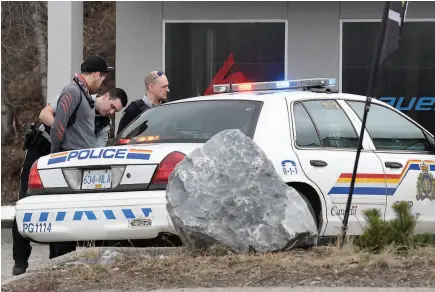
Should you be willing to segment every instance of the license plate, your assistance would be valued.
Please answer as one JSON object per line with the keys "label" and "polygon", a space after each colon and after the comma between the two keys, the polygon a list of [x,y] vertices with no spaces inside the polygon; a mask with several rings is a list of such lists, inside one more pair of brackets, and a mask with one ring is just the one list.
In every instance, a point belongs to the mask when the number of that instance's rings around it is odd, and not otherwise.
{"label": "license plate", "polygon": [[83,172],[82,189],[106,189],[111,188],[111,170],[87,170]]}

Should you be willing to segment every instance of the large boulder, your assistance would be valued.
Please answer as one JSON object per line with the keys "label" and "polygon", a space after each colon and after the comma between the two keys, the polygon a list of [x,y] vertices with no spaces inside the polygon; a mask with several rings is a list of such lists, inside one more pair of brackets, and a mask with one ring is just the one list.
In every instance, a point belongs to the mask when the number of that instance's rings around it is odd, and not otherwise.
{"label": "large boulder", "polygon": [[166,196],[169,215],[184,245],[189,248],[207,249],[219,243],[238,253],[253,251],[262,252],[286,250],[295,247],[316,245],[317,241],[317,229],[314,217],[304,198],[294,189],[288,186],[280,177],[265,153],[248,137],[238,130],[224,130],[214,136],[201,147],[197,148],[176,166],[169,179]]}

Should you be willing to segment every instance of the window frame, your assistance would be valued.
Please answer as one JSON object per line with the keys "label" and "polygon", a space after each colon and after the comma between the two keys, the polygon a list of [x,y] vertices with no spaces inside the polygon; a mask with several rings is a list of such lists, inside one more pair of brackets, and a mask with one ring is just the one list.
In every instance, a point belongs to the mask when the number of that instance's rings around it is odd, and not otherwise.
{"label": "window frame", "polygon": [[288,80],[288,60],[289,52],[288,47],[289,43],[288,38],[288,19],[283,19],[279,18],[275,19],[264,19],[260,18],[258,19],[188,19],[184,20],[168,19],[163,19],[162,22],[162,68],[163,72],[166,72],[166,24],[178,24],[187,23],[204,24],[208,24],[212,23],[219,24],[232,23],[230,24],[249,23],[259,23],[257,24],[266,23],[283,23],[285,28],[284,39],[284,80]]}
{"label": "window frame", "polygon": [[[382,20],[382,19],[378,18],[356,19],[342,18],[341,20],[340,18],[339,29],[339,75],[338,82],[339,92],[342,92],[343,76],[343,33],[344,23],[356,22],[361,23],[371,23],[375,22],[380,24]],[[435,22],[435,18],[405,18],[404,22]]]}
{"label": "window frame", "polygon": [[201,24],[215,23],[220,24],[227,23],[231,23],[235,24],[240,23],[284,23],[285,27],[284,44],[284,78],[287,79],[288,73],[288,19],[220,19],[222,20],[216,19],[199,19],[177,20],[173,20],[163,19],[162,22],[162,68],[165,73],[166,56],[165,52],[166,48],[166,23],[197,23]]}
{"label": "window frame", "polygon": [[[311,115],[304,105],[304,102],[308,102],[315,101],[319,102],[324,101],[335,101],[338,105],[342,111],[352,127],[356,135],[357,139],[359,139],[359,132],[356,128],[354,123],[348,113],[346,109],[340,104],[339,99],[332,97],[328,98],[327,96],[323,98],[303,99],[292,101],[290,105],[291,120],[290,120],[292,124],[291,127],[293,133],[292,138],[292,143],[294,147],[298,150],[316,150],[335,151],[339,151],[356,152],[358,147],[352,148],[330,147],[302,147],[297,145],[296,126],[296,122],[294,110],[294,105],[297,103],[301,103],[308,114],[315,128],[320,142],[322,143],[319,135],[319,131],[316,124],[312,118]],[[367,151],[363,145],[362,152]]]}
{"label": "window frame", "polygon": [[[397,114],[408,121],[415,126],[420,130],[428,145],[430,144],[425,133],[430,135],[428,136],[432,136],[432,134],[419,124],[415,121],[405,114],[388,105],[372,101],[371,106],[371,110],[373,105],[379,106],[391,111]],[[367,127],[365,127],[365,133],[369,136],[371,143],[373,147],[373,151],[377,153],[390,153],[401,154],[399,153],[408,154],[425,154],[432,153],[431,150],[422,151],[406,150],[397,150],[391,149],[387,150],[383,149],[377,149],[377,148]],[[365,104],[365,101],[359,100],[355,100],[347,99],[343,100],[349,108],[355,115],[361,124],[362,120],[358,114],[352,107],[348,102],[357,102]]]}

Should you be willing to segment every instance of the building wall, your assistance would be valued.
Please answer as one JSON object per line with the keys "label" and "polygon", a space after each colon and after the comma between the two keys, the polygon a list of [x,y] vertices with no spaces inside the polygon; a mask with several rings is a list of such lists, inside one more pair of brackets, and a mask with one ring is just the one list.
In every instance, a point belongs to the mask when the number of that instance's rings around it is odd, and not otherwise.
{"label": "building wall", "polygon": [[[164,69],[164,37],[163,20],[238,20],[242,19],[257,20],[286,19],[288,23],[288,33],[287,78],[331,77],[339,79],[340,71],[340,19],[380,19],[384,2],[364,2],[359,2],[117,2],[117,22],[116,41],[117,45],[116,60],[116,85],[125,89],[128,93],[130,101],[141,98],[144,93],[144,86],[143,79],[146,73],[152,70]],[[435,18],[435,2],[418,2],[412,1],[409,5],[407,18]],[[121,113],[115,118],[118,125]]]}

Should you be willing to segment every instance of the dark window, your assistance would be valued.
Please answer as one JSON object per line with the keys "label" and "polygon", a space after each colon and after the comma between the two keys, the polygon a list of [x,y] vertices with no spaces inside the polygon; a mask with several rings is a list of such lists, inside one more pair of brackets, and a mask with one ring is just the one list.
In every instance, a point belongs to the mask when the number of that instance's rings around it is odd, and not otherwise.
{"label": "dark window", "polygon": [[[400,115],[392,110],[385,107],[374,104],[372,103],[367,120],[366,128],[376,148],[380,150],[404,150],[427,151],[429,150],[428,142],[422,130],[404,117]],[[348,101],[348,103],[357,114],[362,121],[364,107],[364,103],[360,102]]]}
{"label": "dark window", "polygon": [[[127,140],[117,141],[116,144],[123,143],[123,144],[152,143],[204,143],[219,132],[228,129],[238,129],[248,136],[252,138],[254,133],[262,103],[258,101],[243,101],[215,100],[213,101],[201,101],[176,103],[159,106],[148,110],[128,126],[119,138]],[[137,138],[128,142],[128,138],[133,138]]]}
{"label": "dark window", "polygon": [[[419,123],[431,132],[435,134],[435,124],[433,120],[435,108],[435,87],[432,83],[435,79],[435,22],[404,22],[403,31],[400,48],[387,58],[380,70],[374,94],[383,101],[395,107]],[[342,88],[343,92],[363,95],[367,95],[367,88],[375,44],[380,24],[379,22],[343,22],[342,70]]]}
{"label": "dark window", "polygon": [[295,123],[296,131],[296,142],[298,146],[303,147],[320,147],[321,145],[320,140],[313,123],[305,109],[301,103],[296,103],[294,106]]}
{"label": "dark window", "polygon": [[336,101],[332,100],[324,100],[320,101],[316,100],[314,101],[304,101],[303,104],[314,123],[319,134],[322,147],[349,148],[357,148],[357,135],[349,119]]}
{"label": "dark window", "polygon": [[264,81],[284,80],[285,66],[285,23],[279,23],[166,23],[165,28],[165,69],[170,85],[169,100],[177,100],[194,96],[212,94],[211,83],[230,83]]}

